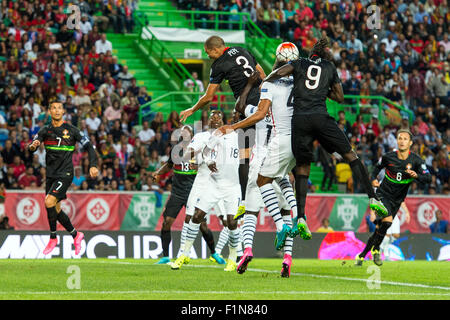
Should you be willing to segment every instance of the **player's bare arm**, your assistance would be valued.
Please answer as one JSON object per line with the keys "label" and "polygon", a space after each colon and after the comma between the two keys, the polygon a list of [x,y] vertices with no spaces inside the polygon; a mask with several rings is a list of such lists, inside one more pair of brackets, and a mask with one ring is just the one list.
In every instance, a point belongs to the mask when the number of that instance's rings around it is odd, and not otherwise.
{"label": "player's bare arm", "polygon": [[290,75],[293,74],[294,70],[294,67],[290,64],[286,64],[281,67],[273,71],[266,77],[265,77],[263,81],[266,81],[271,82]]}
{"label": "player's bare arm", "polygon": [[334,83],[332,86],[330,91],[328,95],[329,98],[339,103],[343,103],[344,101],[344,95],[342,85],[339,83]]}
{"label": "player's bare arm", "polygon": [[212,101],[214,96],[218,89],[220,85],[221,84],[209,84],[204,95],[201,97],[193,107],[187,109],[180,112],[180,121],[185,122],[189,116],[190,116],[198,110],[202,108]]}
{"label": "player's bare arm", "polygon": [[266,76],[266,75],[262,67],[258,64],[257,64],[255,68],[256,68],[256,70],[259,74],[260,79],[263,80]]}
{"label": "player's bare arm", "polygon": [[152,179],[155,181],[159,175],[161,175],[165,174],[171,170],[173,166],[173,165],[168,162],[165,162],[159,169],[151,174]]}
{"label": "player's bare arm", "polygon": [[247,84],[244,88],[241,94],[236,101],[235,108],[236,111],[244,115],[245,111],[247,97],[255,83],[260,79],[261,79],[261,75],[259,71],[254,71],[249,78]]}

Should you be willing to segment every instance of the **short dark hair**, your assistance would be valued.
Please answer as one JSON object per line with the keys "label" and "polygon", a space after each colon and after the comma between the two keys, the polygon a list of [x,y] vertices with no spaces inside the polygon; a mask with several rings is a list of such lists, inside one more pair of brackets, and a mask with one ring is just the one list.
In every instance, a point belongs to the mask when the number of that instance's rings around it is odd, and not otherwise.
{"label": "short dark hair", "polygon": [[413,135],[410,130],[406,129],[399,129],[397,132],[397,139],[400,133],[407,133],[412,141],[413,139]]}
{"label": "short dark hair", "polygon": [[217,36],[210,36],[205,42],[205,46],[207,49],[211,49],[218,48],[225,46],[225,42],[224,41],[221,37]]}

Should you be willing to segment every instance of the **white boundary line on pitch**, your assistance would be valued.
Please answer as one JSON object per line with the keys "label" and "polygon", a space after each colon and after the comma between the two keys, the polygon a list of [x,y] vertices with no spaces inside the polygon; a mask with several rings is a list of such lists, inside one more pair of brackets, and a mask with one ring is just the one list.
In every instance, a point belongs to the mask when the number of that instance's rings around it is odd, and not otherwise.
{"label": "white boundary line on pitch", "polygon": [[[433,289],[450,290],[450,287],[436,286],[427,285],[423,284],[411,283],[399,282],[376,280],[371,280],[371,283],[376,284],[382,284],[400,286],[412,287]],[[311,277],[332,279],[337,280],[358,281],[367,283],[368,279],[335,276],[304,273],[291,272],[291,275],[298,276],[307,276]],[[119,261],[115,262],[111,261],[98,261],[92,260],[92,263],[105,263],[133,265],[138,265],[149,266],[143,263],[123,262]],[[194,265],[184,265],[184,267],[197,268],[209,268],[224,269],[220,266]],[[254,268],[250,268],[246,271],[256,272],[279,273],[279,271],[269,270]]]}
{"label": "white boundary line on pitch", "polygon": [[450,293],[433,293],[429,292],[421,293],[397,292],[386,292],[366,291],[362,292],[322,291],[241,291],[243,290],[235,291],[192,291],[170,290],[140,290],[120,291],[122,290],[115,291],[109,290],[111,291],[72,291],[68,290],[66,291],[0,291],[0,295],[12,295],[16,294],[21,295],[58,295],[65,294],[63,295],[80,294],[220,294],[224,295],[239,294],[246,294],[289,295],[321,294],[322,295],[388,295],[429,296],[450,296]]}

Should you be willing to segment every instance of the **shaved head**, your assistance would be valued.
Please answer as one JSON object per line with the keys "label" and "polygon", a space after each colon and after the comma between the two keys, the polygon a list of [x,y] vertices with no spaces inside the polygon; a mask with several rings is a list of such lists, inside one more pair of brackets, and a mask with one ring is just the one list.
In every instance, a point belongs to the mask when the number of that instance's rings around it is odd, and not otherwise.
{"label": "shaved head", "polygon": [[221,37],[217,36],[211,36],[206,40],[205,45],[206,48],[209,49],[221,48],[225,46],[225,42],[224,41]]}

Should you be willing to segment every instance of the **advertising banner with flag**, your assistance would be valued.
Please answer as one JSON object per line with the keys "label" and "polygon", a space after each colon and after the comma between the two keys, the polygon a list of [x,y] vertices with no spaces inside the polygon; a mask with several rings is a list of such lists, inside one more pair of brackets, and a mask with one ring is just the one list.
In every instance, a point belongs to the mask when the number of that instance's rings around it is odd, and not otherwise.
{"label": "advertising banner with flag", "polygon": [[[77,229],[88,230],[155,231],[161,230],[163,220],[162,213],[170,193],[161,194],[153,192],[74,192],[68,193],[68,198],[61,202],[61,209],[67,214]],[[368,232],[366,218],[370,213],[367,196],[344,194],[321,195],[309,194],[306,203],[307,222],[313,233],[321,226],[323,219],[329,219],[331,228],[336,231]],[[47,214],[44,202],[45,196],[43,192],[20,191],[14,192],[8,191],[5,199],[4,210],[15,230],[48,230]],[[414,233],[430,233],[430,226],[436,219],[437,209],[442,211],[444,220],[450,220],[450,198],[442,196],[411,196],[406,199],[406,204],[410,217],[408,222],[406,212],[402,207],[398,212],[401,228],[401,233],[407,232]],[[276,231],[275,224],[265,207],[260,212],[257,221],[256,232],[272,232]],[[213,231],[221,231],[223,227],[219,217],[212,211],[207,217],[209,228]],[[182,208],[171,229],[176,231],[181,230],[185,219],[185,209]],[[58,230],[63,230],[59,223]]]}

